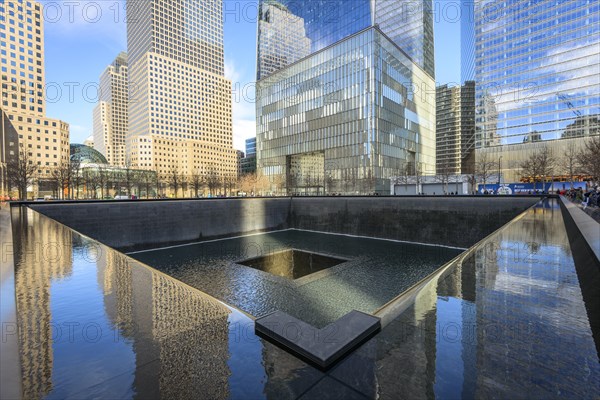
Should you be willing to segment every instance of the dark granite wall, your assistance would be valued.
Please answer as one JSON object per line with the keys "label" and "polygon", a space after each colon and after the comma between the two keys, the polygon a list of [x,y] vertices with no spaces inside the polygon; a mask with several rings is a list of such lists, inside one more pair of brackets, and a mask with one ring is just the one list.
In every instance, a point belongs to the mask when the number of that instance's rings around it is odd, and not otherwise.
{"label": "dark granite wall", "polygon": [[511,220],[520,213],[539,201],[537,198],[493,197],[443,197],[415,197],[349,198],[327,199],[293,198],[290,223],[294,228],[365,236],[462,247],[469,247]]}
{"label": "dark granite wall", "polygon": [[284,229],[288,228],[289,198],[273,199],[233,199],[174,201],[134,201],[63,204],[42,203],[29,205],[35,210],[111,247],[124,251],[138,250],[250,233]]}
{"label": "dark granite wall", "polygon": [[30,203],[29,207],[107,245],[125,251],[184,243],[251,233],[292,228],[366,236],[462,247],[469,247],[536,203],[540,199],[529,197],[483,197],[356,197],[224,199],[212,200],[99,202],[65,204],[55,203]]}

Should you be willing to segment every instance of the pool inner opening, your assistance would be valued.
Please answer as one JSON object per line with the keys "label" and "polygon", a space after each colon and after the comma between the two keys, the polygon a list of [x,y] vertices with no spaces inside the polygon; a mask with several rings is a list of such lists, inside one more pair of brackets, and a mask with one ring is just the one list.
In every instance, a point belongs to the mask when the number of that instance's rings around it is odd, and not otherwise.
{"label": "pool inner opening", "polygon": [[274,275],[291,279],[298,279],[316,272],[324,270],[335,266],[347,261],[347,260],[326,255],[302,251],[295,249],[291,249],[282,251],[270,253],[264,256],[252,258],[237,262],[239,264],[263,271]]}

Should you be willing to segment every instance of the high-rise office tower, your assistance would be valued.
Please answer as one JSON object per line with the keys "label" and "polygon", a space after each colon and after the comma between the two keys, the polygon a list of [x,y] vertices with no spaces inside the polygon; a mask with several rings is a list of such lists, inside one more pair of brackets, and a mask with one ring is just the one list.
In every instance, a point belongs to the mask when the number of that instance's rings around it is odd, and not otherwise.
{"label": "high-rise office tower", "polygon": [[129,93],[129,131],[127,135],[127,152],[134,167],[154,170],[163,175],[177,172],[186,175],[208,171],[234,177],[236,173],[236,153],[233,147],[231,82],[224,77],[223,24],[222,0],[189,1],[185,0],[129,0],[127,9],[128,33]]}
{"label": "high-rise office tower", "polygon": [[[3,160],[7,162],[12,158],[22,156],[27,157],[30,162],[38,165],[37,176],[38,184],[34,191],[51,193],[48,182],[52,169],[69,161],[69,125],[63,121],[47,118],[45,106],[44,25],[41,4],[35,1],[22,1],[10,0],[0,3],[0,51],[1,113],[0,123],[2,143]],[[7,177],[7,165],[1,167],[4,172],[1,190],[8,190]]]}
{"label": "high-rise office tower", "polygon": [[[477,130],[476,134],[477,158],[500,161],[505,182],[517,181],[522,178],[519,171],[521,165],[537,149],[550,148],[556,161],[571,143],[580,146],[591,136],[599,133],[600,99],[600,4],[595,0],[497,0],[475,2]],[[562,175],[557,167],[554,172],[555,176]],[[582,129],[572,129],[577,125]]]}
{"label": "high-rise office tower", "polygon": [[475,106],[475,82],[468,81],[462,86],[449,87],[448,85],[439,86],[436,90],[436,174],[456,175],[461,174],[468,174],[474,172]]}
{"label": "high-rise office tower", "polygon": [[127,54],[122,52],[117,57],[105,70],[100,78],[99,104],[94,108],[93,121],[93,132],[95,149],[105,156],[110,165],[119,166],[125,166],[127,163],[125,151],[125,141],[128,128],[128,77]]}
{"label": "high-rise office tower", "polygon": [[316,193],[333,192],[389,192],[387,179],[406,169],[435,173],[435,106],[433,22],[430,0],[404,3],[390,0],[342,0],[301,2],[289,0],[261,0],[259,4],[257,96],[257,149],[258,167],[263,174],[284,176],[288,192]]}

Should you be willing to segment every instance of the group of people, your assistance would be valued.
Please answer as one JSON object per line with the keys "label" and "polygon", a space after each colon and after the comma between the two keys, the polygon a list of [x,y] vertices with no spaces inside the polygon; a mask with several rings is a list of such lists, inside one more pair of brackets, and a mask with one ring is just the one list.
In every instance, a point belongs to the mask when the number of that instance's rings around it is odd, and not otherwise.
{"label": "group of people", "polygon": [[567,190],[559,191],[559,194],[561,194],[568,198],[572,201],[579,202],[583,205],[584,209],[588,207],[588,206],[597,207],[600,205],[600,187],[596,185],[596,187],[589,190],[585,191],[580,188]]}

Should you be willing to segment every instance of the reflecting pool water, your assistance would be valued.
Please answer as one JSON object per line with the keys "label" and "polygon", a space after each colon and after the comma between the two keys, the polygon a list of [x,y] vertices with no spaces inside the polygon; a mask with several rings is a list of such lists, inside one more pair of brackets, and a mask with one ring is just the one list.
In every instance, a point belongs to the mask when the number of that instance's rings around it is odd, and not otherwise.
{"label": "reflecting pool water", "polygon": [[[133,253],[132,257],[209,294],[252,315],[257,317],[279,310],[286,312],[317,327],[322,327],[336,320],[354,309],[371,313],[460,253],[460,250],[445,247],[418,245],[381,240],[292,230],[281,231],[143,252]],[[298,279],[290,279],[248,266],[247,260],[259,257],[278,260],[282,265],[287,263],[284,257],[277,256],[291,253],[284,251],[294,249],[311,253],[326,254],[336,258],[349,260]]]}
{"label": "reflecting pool water", "polygon": [[[430,283],[418,295],[413,305],[360,348],[325,374],[254,335],[253,320],[191,287],[100,244],[30,210],[23,213],[13,212],[13,246],[2,244],[3,256],[13,256],[17,319],[3,313],[8,304],[2,303],[3,334],[18,336],[18,364],[7,365],[20,370],[23,398],[99,398],[122,399],[141,398],[281,399],[314,398],[504,398],[519,399],[541,398],[600,399],[600,366],[560,210],[552,200],[526,214],[491,237],[446,276]],[[7,329],[19,323],[18,335]]]}

